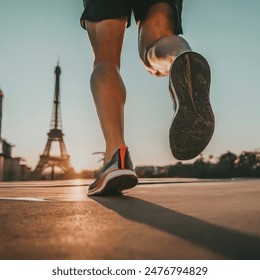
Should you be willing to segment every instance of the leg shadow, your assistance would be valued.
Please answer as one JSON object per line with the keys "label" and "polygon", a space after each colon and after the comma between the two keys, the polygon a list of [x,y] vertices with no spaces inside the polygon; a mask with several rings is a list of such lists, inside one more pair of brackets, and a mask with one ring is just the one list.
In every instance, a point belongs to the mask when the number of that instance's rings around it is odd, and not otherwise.
{"label": "leg shadow", "polygon": [[181,213],[140,199],[121,195],[122,196],[108,197],[92,197],[92,199],[104,206],[116,212],[125,218],[151,226],[155,228],[190,241],[200,246],[217,253],[228,259],[243,259],[247,260],[258,259],[260,258],[260,238],[256,236],[219,226]]}

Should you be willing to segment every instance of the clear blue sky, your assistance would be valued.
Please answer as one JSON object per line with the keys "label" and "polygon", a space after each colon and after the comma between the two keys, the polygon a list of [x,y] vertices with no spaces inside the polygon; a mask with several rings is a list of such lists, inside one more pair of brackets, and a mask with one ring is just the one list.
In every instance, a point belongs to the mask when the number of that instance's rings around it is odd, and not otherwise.
{"label": "clear blue sky", "polygon": [[[46,143],[50,124],[54,91],[54,69],[59,55],[62,70],[61,81],[61,95],[63,130],[65,134],[64,140],[73,163],[77,169],[97,167],[98,156],[92,156],[93,151],[104,151],[104,142],[99,126],[89,86],[89,78],[92,67],[92,52],[85,31],[79,26],[79,18],[83,10],[82,0],[47,0],[43,1],[25,0],[0,0],[0,87],[5,94],[2,136],[14,145],[13,156],[22,156],[34,168]],[[244,150],[253,150],[260,147],[260,134],[259,130],[260,116],[260,54],[259,17],[260,1],[256,0],[245,1],[239,0],[224,1],[184,0],[183,22],[184,36],[189,42],[193,49],[207,57],[212,69],[212,78],[211,99],[216,118],[216,130],[211,143],[204,152],[205,157],[211,154],[217,156],[227,151],[238,153]],[[122,57],[122,74],[127,88],[128,96],[126,111],[126,139],[135,164],[162,165],[172,164],[176,162],[171,155],[168,143],[168,131],[173,115],[171,100],[168,93],[168,78],[158,78],[151,76],[144,70],[137,53],[137,33],[134,23],[131,28],[127,29]]]}

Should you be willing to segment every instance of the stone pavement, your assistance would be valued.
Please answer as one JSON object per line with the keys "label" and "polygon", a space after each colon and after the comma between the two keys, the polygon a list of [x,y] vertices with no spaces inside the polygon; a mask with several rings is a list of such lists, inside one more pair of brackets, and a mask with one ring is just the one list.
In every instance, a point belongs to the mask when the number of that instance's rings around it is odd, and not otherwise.
{"label": "stone pavement", "polygon": [[203,180],[170,178],[172,179],[141,180],[138,186],[118,196],[88,198],[86,194],[90,180],[21,182],[0,183],[0,259],[123,259],[260,259],[260,180]]}

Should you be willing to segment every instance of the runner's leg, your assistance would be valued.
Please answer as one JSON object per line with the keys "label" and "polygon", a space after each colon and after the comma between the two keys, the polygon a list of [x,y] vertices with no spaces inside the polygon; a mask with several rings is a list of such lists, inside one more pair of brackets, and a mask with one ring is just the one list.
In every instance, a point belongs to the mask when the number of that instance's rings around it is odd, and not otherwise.
{"label": "runner's leg", "polygon": [[94,66],[90,81],[91,85],[91,88],[97,112],[106,143],[106,150],[105,161],[107,162],[118,148],[125,144],[124,137],[124,106],[126,98],[126,90],[122,79],[120,75],[120,60],[122,44],[126,25],[126,19],[110,19],[97,22],[84,21],[90,40],[94,54]]}
{"label": "runner's leg", "polygon": [[192,52],[187,42],[181,37],[175,35],[174,30],[175,30],[176,18],[172,8],[168,3],[161,2],[151,6],[146,16],[141,22],[139,28],[139,52],[145,66],[150,73],[157,76],[169,76],[169,87],[170,93],[174,102],[174,116],[169,133],[169,140],[172,153],[175,158],[181,160],[186,160],[194,158],[202,152],[208,144],[214,132],[214,117],[209,100],[210,74],[210,68],[205,58],[198,53]]}

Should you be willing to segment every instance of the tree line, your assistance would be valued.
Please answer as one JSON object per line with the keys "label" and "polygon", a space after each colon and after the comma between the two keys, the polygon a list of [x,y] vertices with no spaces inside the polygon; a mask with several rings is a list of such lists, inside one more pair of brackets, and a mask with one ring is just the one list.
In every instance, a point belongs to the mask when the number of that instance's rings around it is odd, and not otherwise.
{"label": "tree line", "polygon": [[208,178],[223,178],[246,177],[260,177],[260,152],[242,152],[239,156],[231,152],[226,152],[228,153],[222,154],[217,160],[211,155],[207,160],[201,155],[193,164],[183,164],[182,162],[178,162],[178,163],[169,167],[167,176],[172,177],[185,177]]}

